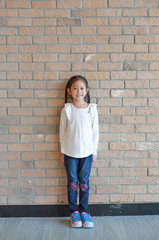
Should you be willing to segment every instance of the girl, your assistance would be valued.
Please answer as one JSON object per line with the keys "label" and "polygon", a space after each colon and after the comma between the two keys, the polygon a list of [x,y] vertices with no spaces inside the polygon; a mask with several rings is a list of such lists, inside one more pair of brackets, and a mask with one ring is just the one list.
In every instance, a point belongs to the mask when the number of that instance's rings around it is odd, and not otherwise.
{"label": "girl", "polygon": [[[72,76],[67,83],[65,91],[65,107],[62,109],[60,123],[60,137],[61,153],[60,160],[64,162],[67,174],[68,182],[67,188],[68,190],[68,201],[70,209],[71,217],[70,215],[71,222],[71,226],[76,228],[80,227],[91,228],[93,227],[93,223],[91,218],[87,211],[88,206],[89,188],[89,178],[91,169],[92,161],[96,160],[98,141],[99,136],[98,123],[98,119],[97,104],[90,104],[90,97],[87,80],[82,76]],[[77,206],[77,193],[78,181],[80,190],[79,195],[79,212]],[[67,103],[67,99],[68,93],[72,99],[72,103]]]}

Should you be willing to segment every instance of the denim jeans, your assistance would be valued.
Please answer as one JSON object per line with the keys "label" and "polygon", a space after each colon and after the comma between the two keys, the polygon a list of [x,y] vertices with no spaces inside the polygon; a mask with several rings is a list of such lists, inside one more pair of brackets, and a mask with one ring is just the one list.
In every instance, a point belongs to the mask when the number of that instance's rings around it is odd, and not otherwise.
{"label": "denim jeans", "polygon": [[79,185],[79,212],[87,212],[89,195],[89,178],[92,164],[93,156],[93,155],[83,158],[75,158],[65,155],[64,158],[64,162],[67,174],[68,184],[67,182],[68,197],[68,201],[70,209],[70,213],[72,213],[78,210],[77,205],[77,193],[78,183]]}

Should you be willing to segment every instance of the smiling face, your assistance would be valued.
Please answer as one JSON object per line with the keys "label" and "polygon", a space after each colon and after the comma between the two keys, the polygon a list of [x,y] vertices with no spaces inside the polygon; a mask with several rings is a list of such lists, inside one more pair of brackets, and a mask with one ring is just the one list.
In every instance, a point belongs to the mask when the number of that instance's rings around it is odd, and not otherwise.
{"label": "smiling face", "polygon": [[80,102],[84,101],[84,99],[88,91],[88,89],[87,89],[85,84],[82,80],[78,80],[74,82],[71,86],[72,87],[67,89],[68,93],[72,96],[74,102],[75,101],[82,101]]}

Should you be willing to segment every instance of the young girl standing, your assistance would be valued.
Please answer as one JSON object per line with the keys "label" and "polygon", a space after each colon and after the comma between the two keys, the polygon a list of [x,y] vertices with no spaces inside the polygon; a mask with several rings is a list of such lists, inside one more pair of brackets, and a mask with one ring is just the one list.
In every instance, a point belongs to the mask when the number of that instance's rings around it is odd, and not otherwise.
{"label": "young girl standing", "polygon": [[[87,80],[82,76],[72,76],[67,83],[65,91],[65,105],[61,112],[60,127],[60,137],[61,153],[60,160],[63,161],[66,169],[68,182],[67,188],[68,190],[68,200],[71,216],[70,215],[71,222],[71,226],[76,228],[80,227],[91,228],[93,227],[93,223],[91,218],[87,211],[88,206],[89,190],[89,178],[91,169],[92,161],[96,160],[97,151],[99,135],[98,123],[98,119],[97,104],[90,104],[90,97]],[[79,210],[77,207],[77,194],[78,182],[80,190],[79,194]],[[68,93],[72,98],[72,103],[67,103],[67,99]]]}

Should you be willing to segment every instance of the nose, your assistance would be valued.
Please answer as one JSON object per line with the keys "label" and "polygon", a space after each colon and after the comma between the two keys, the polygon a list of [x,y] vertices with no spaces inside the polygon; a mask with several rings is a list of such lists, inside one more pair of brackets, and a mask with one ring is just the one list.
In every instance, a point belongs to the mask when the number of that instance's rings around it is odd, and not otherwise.
{"label": "nose", "polygon": [[77,93],[80,93],[82,91],[79,89],[77,89]]}

